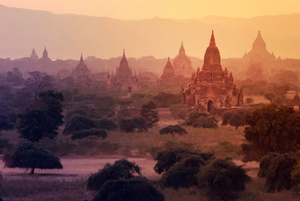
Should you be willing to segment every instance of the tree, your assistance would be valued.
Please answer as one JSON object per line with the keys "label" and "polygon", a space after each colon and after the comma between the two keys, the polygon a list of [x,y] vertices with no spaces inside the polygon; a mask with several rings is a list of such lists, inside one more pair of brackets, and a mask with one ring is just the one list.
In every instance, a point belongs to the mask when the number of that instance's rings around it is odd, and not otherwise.
{"label": "tree", "polygon": [[248,106],[249,106],[254,103],[254,99],[249,97],[248,99],[247,97],[245,101]]}
{"label": "tree", "polygon": [[61,163],[60,164],[60,159],[54,155],[49,151],[43,148],[38,145],[33,143],[26,142],[21,144],[20,144],[14,149],[9,152],[6,152],[3,157],[3,163],[4,161],[6,167],[13,168],[24,168],[26,169],[31,168],[31,174],[34,174],[34,171],[36,168],[41,169],[62,169],[63,167]]}
{"label": "tree", "polygon": [[239,197],[238,193],[245,190],[245,184],[251,181],[251,178],[246,174],[246,170],[243,169],[242,166],[238,166],[230,160],[224,159],[214,159],[212,162],[200,169],[200,171],[197,176],[199,185],[203,187],[206,193],[212,201],[215,200],[223,200],[221,201],[235,200]]}
{"label": "tree", "polygon": [[46,73],[43,73],[39,71],[34,71],[28,73],[30,77],[25,81],[25,86],[26,86],[31,89],[34,94],[34,100],[37,100],[38,96],[38,95],[41,91],[45,91],[50,89],[52,87],[51,82],[52,82],[52,78]]}
{"label": "tree", "polygon": [[152,183],[145,179],[135,178],[128,180],[114,180],[106,182],[103,186],[99,193],[93,200],[94,201],[138,201],[142,200],[151,201],[165,201],[164,197],[162,193],[156,189]]}
{"label": "tree", "polygon": [[191,112],[188,116],[188,117],[185,123],[187,125],[191,125],[196,122],[197,119],[201,117],[208,117],[210,116],[206,113],[199,113],[196,111]]}
{"label": "tree", "polygon": [[63,134],[71,134],[77,132],[77,131],[85,129],[98,128],[98,125],[96,121],[90,118],[83,116],[75,116],[69,120],[66,124],[65,129],[64,128]]}
{"label": "tree", "polygon": [[267,155],[262,159],[262,163],[260,163],[260,175],[258,176],[265,177],[266,177],[266,182],[265,187],[267,192],[271,192],[280,191],[285,189],[289,190],[292,186],[293,183],[291,179],[291,175],[295,166],[297,163],[297,157],[287,154],[276,154],[272,153]]}
{"label": "tree", "polygon": [[145,133],[148,129],[146,122],[146,120],[142,117],[141,117],[137,116],[139,117],[135,117],[128,119],[120,119],[119,122],[119,127],[122,132],[130,133],[137,131],[137,132],[141,132],[145,131]]}
{"label": "tree", "polygon": [[292,152],[296,152],[300,147],[300,115],[297,111],[296,113],[293,108],[283,105],[279,106],[275,104],[270,104],[255,110],[246,116],[245,120],[247,125],[244,131],[247,142],[243,149],[244,153],[246,156],[253,151],[257,153],[256,158],[257,161],[270,152],[277,152],[281,154],[286,153]]}
{"label": "tree", "polygon": [[0,131],[3,130],[12,130],[14,126],[13,125],[10,121],[8,116],[4,115],[1,115],[0,113]]}
{"label": "tree", "polygon": [[175,189],[182,188],[186,188],[197,185],[197,180],[196,175],[201,167],[206,165],[213,156],[213,154],[203,153],[198,152],[187,149],[175,148],[171,148],[173,149],[168,149],[164,151],[159,152],[157,157],[155,159],[157,162],[154,169],[158,174],[164,173],[162,176],[160,181],[164,187],[170,187]]}
{"label": "tree", "polygon": [[218,128],[218,120],[214,117],[208,117],[202,116],[198,118],[192,125],[193,127],[198,128],[214,128],[214,129]]}
{"label": "tree", "polygon": [[143,105],[142,106],[140,113],[140,114],[146,121],[146,125],[149,129],[150,128],[157,125],[158,120],[159,122],[158,112],[156,106],[156,105],[153,101],[149,101],[149,102]]}
{"label": "tree", "polygon": [[62,105],[63,100],[63,95],[60,93],[51,90],[49,91],[39,93],[39,98],[35,102],[32,108],[28,109],[24,113],[19,115],[20,120],[17,126],[17,129],[20,134],[20,137],[29,140],[33,142],[38,142],[41,138],[46,137],[52,139],[57,136],[58,132],[56,130],[63,124]]}
{"label": "tree", "polygon": [[160,130],[159,129],[159,134],[171,134],[174,138],[174,133],[176,133],[180,135],[185,134],[187,134],[186,130],[184,129],[179,125],[167,125],[169,126],[165,127]]}
{"label": "tree", "polygon": [[92,128],[93,129],[85,129],[77,131],[72,135],[71,139],[73,140],[85,138],[91,136],[102,137],[100,138],[105,139],[107,136],[107,132],[104,130],[100,129],[96,129]]}
{"label": "tree", "polygon": [[271,102],[272,102],[273,99],[276,95],[273,93],[268,93],[264,94],[264,97]]}
{"label": "tree", "polygon": [[236,127],[237,130],[239,126],[244,126],[246,125],[245,116],[250,113],[250,111],[246,109],[239,109],[237,110],[231,110],[224,113],[223,116],[222,125],[226,125],[230,124],[232,126]]}
{"label": "tree", "polygon": [[109,163],[106,164],[103,169],[98,171],[98,172],[91,175],[88,179],[87,184],[87,188],[90,190],[99,190],[103,186],[105,182],[112,180],[125,179],[129,179],[135,177],[134,174],[139,174],[137,175],[142,176],[140,172],[141,168],[133,162],[129,162],[129,161],[125,159],[122,159],[117,161],[112,165]]}

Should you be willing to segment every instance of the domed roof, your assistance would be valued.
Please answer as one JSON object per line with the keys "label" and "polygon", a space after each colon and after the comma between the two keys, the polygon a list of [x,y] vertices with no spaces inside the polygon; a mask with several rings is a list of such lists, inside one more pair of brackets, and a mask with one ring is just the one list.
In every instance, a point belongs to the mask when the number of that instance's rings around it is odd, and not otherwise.
{"label": "domed roof", "polygon": [[261,35],[261,32],[259,31],[257,36],[255,40],[252,45],[252,49],[266,49],[266,44],[263,39]]}
{"label": "domed roof", "polygon": [[221,59],[219,50],[217,46],[216,45],[214,36],[214,32],[212,30],[212,33],[209,46],[208,47],[206,50],[204,58],[204,62],[203,69],[207,68],[218,67],[220,66],[220,61]]}

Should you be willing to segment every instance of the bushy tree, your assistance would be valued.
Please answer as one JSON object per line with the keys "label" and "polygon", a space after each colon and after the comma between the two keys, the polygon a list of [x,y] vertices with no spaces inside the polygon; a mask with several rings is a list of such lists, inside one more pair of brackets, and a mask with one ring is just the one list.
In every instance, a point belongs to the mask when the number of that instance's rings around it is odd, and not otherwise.
{"label": "bushy tree", "polygon": [[237,130],[239,126],[244,126],[246,125],[245,116],[249,114],[250,112],[249,110],[245,109],[240,109],[236,110],[232,110],[228,111],[223,114],[222,125],[226,125],[230,124],[230,125],[235,127]]}
{"label": "bushy tree", "polygon": [[143,105],[142,105],[141,109],[140,114],[146,121],[146,125],[149,129],[150,128],[157,125],[158,120],[159,122],[158,112],[156,106],[156,105],[153,101],[149,101],[149,102]]}
{"label": "bushy tree", "polygon": [[63,167],[61,163],[60,164],[60,159],[53,154],[49,151],[45,149],[34,143],[25,142],[18,145],[17,147],[10,151],[5,153],[3,157],[3,163],[4,161],[6,167],[13,168],[24,168],[26,169],[31,168],[31,174],[34,174],[34,171],[36,168],[41,169],[62,169]]}
{"label": "bushy tree", "polygon": [[259,161],[259,166],[260,168],[258,173],[258,177],[266,177],[267,173],[267,171],[271,163],[273,162],[274,158],[275,158],[281,154],[275,153],[270,152]]}
{"label": "bushy tree", "polygon": [[102,119],[98,121],[99,128],[107,130],[116,130],[118,127],[118,125],[113,121],[109,119]]}
{"label": "bushy tree", "polygon": [[4,115],[1,115],[0,113],[0,131],[3,130],[12,130],[14,126],[13,125],[10,121],[8,116]]}
{"label": "bushy tree", "polygon": [[141,179],[133,178],[134,179],[126,180],[114,180],[106,182],[103,186],[99,193],[93,200],[94,201],[139,201],[143,200],[148,201],[163,201],[165,200],[163,194],[156,189],[152,183],[145,179]]}
{"label": "bushy tree", "polygon": [[65,129],[64,128],[63,134],[71,134],[77,132],[77,131],[85,129],[98,128],[98,125],[96,121],[90,118],[83,116],[75,116],[69,120],[66,124]]}
{"label": "bushy tree", "polygon": [[291,173],[291,177],[292,185],[298,185],[300,188],[300,158],[298,158],[297,162],[293,169]]}
{"label": "bushy tree", "polygon": [[63,94],[49,90],[51,91],[41,92],[37,101],[35,102],[33,107],[28,109],[24,113],[19,115],[20,120],[17,126],[18,132],[20,133],[20,137],[31,141],[36,142],[40,140],[41,138],[46,137],[52,139],[57,136],[57,128],[63,124],[62,106],[63,98]]}
{"label": "bushy tree", "polygon": [[71,139],[73,140],[85,138],[91,136],[102,137],[100,138],[105,139],[107,136],[107,132],[105,130],[92,128],[93,129],[85,129],[77,131],[72,135]]}
{"label": "bushy tree", "polygon": [[247,175],[245,170],[240,166],[235,165],[231,160],[221,159],[214,159],[212,162],[200,169],[200,171],[197,176],[199,185],[203,188],[211,200],[223,200],[221,201],[237,200],[239,196],[239,192],[244,191],[246,183],[251,181],[251,178]]}
{"label": "bushy tree", "polygon": [[148,129],[147,125],[146,124],[146,120],[142,117],[132,117],[134,118],[126,119],[120,119],[119,122],[119,127],[122,132],[127,132],[125,133],[133,132],[138,131],[136,132],[141,132],[145,131],[145,133]]}
{"label": "bushy tree", "polygon": [[266,182],[265,187],[267,192],[271,192],[280,191],[285,189],[289,190],[292,186],[291,175],[293,169],[297,163],[297,157],[287,154],[276,155],[270,154],[271,155],[266,155],[262,160],[262,162],[268,162],[268,164],[264,164],[266,165],[261,168],[266,168],[259,171],[261,172],[261,176],[265,176],[266,178]]}
{"label": "bushy tree", "polygon": [[249,106],[254,103],[254,99],[249,97],[250,98],[246,98],[245,103]]}
{"label": "bushy tree", "polygon": [[218,124],[217,126],[218,120],[214,117],[206,117],[202,116],[198,118],[192,125],[193,127],[198,128],[214,128],[214,129],[218,128]]}
{"label": "bushy tree", "polygon": [[129,179],[135,177],[134,173],[135,174],[139,175],[137,176],[141,176],[140,172],[141,168],[133,162],[129,162],[129,161],[125,159],[122,159],[117,161],[112,165],[109,163],[106,164],[103,169],[98,171],[97,173],[93,174],[88,178],[87,187],[90,190],[99,190],[103,186],[105,182],[113,180],[125,179]]}
{"label": "bushy tree", "polygon": [[179,125],[168,125],[168,126],[163,128],[159,130],[159,134],[171,134],[173,137],[175,132],[176,133],[180,135],[187,134],[186,130]]}
{"label": "bushy tree", "polygon": [[294,111],[293,107],[283,106],[285,105],[279,106],[275,104],[270,104],[255,110],[250,114],[246,116],[246,121],[247,125],[244,131],[246,140],[249,145],[248,148],[251,147],[251,149],[243,149],[246,155],[250,153],[249,150],[254,150],[257,154],[257,158],[254,160],[260,160],[264,156],[270,152],[277,152],[283,154],[283,153],[296,152],[300,147],[300,114]]}
{"label": "bushy tree", "polygon": [[208,117],[210,116],[206,113],[199,113],[196,111],[194,111],[189,114],[185,123],[187,125],[193,125],[196,121],[198,118],[203,117]]}
{"label": "bushy tree", "polygon": [[161,178],[160,181],[163,187],[170,187],[176,189],[182,188],[186,188],[197,185],[197,180],[196,175],[201,167],[207,164],[209,160],[213,157],[213,154],[202,153],[194,151],[187,149],[176,148],[172,148],[158,153],[158,155],[155,159],[157,162],[154,169],[158,174],[164,173]]}

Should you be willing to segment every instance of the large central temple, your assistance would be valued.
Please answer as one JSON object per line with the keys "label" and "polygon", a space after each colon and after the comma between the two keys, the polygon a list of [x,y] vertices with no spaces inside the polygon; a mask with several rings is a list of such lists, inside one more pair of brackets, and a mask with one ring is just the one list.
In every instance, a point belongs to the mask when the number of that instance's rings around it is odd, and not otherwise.
{"label": "large central temple", "polygon": [[235,87],[233,82],[233,78],[232,73],[228,73],[227,69],[223,70],[221,64],[221,59],[219,50],[215,42],[214,33],[212,32],[210,43],[205,53],[204,60],[204,64],[201,71],[198,67],[196,72],[193,73],[191,77],[191,81],[183,91],[183,103],[192,106],[196,106],[199,111],[206,112],[212,112],[216,108],[239,106],[243,106],[243,99],[242,90],[239,92]]}

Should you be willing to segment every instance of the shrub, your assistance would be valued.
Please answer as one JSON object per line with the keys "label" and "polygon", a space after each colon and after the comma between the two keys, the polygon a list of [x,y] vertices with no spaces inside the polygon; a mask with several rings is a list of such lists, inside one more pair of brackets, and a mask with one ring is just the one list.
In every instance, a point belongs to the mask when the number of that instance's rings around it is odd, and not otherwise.
{"label": "shrub", "polygon": [[99,128],[107,130],[116,130],[118,126],[114,121],[107,119],[102,119],[98,121]]}
{"label": "shrub", "polygon": [[222,123],[222,125],[226,125],[230,124],[232,126],[236,127],[236,129],[241,126],[245,126],[246,125],[245,116],[249,114],[250,112],[249,110],[245,109],[237,109],[239,110],[234,110],[228,111],[223,114]]}
{"label": "shrub", "polygon": [[148,181],[145,179],[141,179],[133,178],[135,179],[125,180],[119,180],[109,181],[104,184],[101,190],[97,196],[92,200],[95,201],[139,201],[143,200],[148,201],[163,201],[165,200],[163,194],[156,189],[153,185],[153,184]]}
{"label": "shrub", "polygon": [[267,171],[269,167],[274,159],[275,158],[281,154],[275,153],[269,153],[260,160],[259,165],[260,168],[258,173],[258,177],[266,177],[267,173]]}
{"label": "shrub", "polygon": [[120,119],[119,122],[119,127],[122,132],[127,132],[125,133],[133,132],[138,131],[136,132],[141,132],[149,130],[147,128],[145,119],[142,117],[133,117],[135,118],[127,119]]}
{"label": "shrub", "polygon": [[99,129],[95,129],[91,128],[93,129],[85,129],[77,131],[72,135],[71,139],[73,140],[85,138],[89,136],[93,136],[102,137],[100,138],[105,139],[107,136],[107,132],[105,130]]}
{"label": "shrub", "polygon": [[245,170],[240,166],[235,165],[231,160],[221,159],[215,159],[209,164],[201,169],[197,176],[198,178],[199,185],[204,188],[205,192],[209,196],[211,200],[223,200],[225,201],[238,199],[240,192],[245,190],[245,184],[251,181],[251,178],[247,175]]}
{"label": "shrub", "polygon": [[14,126],[10,121],[8,116],[4,115],[0,115],[0,131],[3,130],[12,130]]}
{"label": "shrub", "polygon": [[66,124],[66,126],[63,132],[63,134],[70,134],[75,133],[75,132],[83,129],[98,128],[98,126],[97,122],[92,119],[88,118],[89,117],[79,116],[75,116],[72,118]]}
{"label": "shrub", "polygon": [[206,117],[210,116],[206,113],[199,113],[195,111],[194,111],[189,114],[187,119],[185,123],[187,125],[192,125],[195,121],[196,123],[196,120],[200,117]]}
{"label": "shrub", "polygon": [[214,128],[214,129],[218,128],[217,122],[218,123],[217,119],[213,117],[208,117],[200,116],[192,125],[193,127],[200,128],[200,127],[205,128]]}
{"label": "shrub", "polygon": [[167,125],[169,126],[165,127],[160,130],[159,129],[159,134],[171,134],[173,137],[175,132],[176,133],[180,135],[187,134],[186,130],[184,129],[179,125]]}
{"label": "shrub", "polygon": [[293,169],[291,173],[291,177],[292,185],[298,185],[300,188],[299,184],[300,186],[300,159],[298,159],[296,164]]}
{"label": "shrub", "polygon": [[156,105],[153,101],[149,101],[148,103],[143,104],[141,108],[140,115],[144,118],[146,122],[146,126],[149,128],[150,128],[157,125],[157,123],[159,120],[158,113]]}
{"label": "shrub", "polygon": [[103,169],[98,171],[97,173],[93,174],[88,178],[87,187],[90,190],[98,190],[102,187],[104,183],[110,180],[127,179],[133,178],[135,173],[141,176],[140,170],[141,168],[133,162],[130,162],[125,159],[122,159],[117,161],[112,165],[108,163],[107,163]]}

